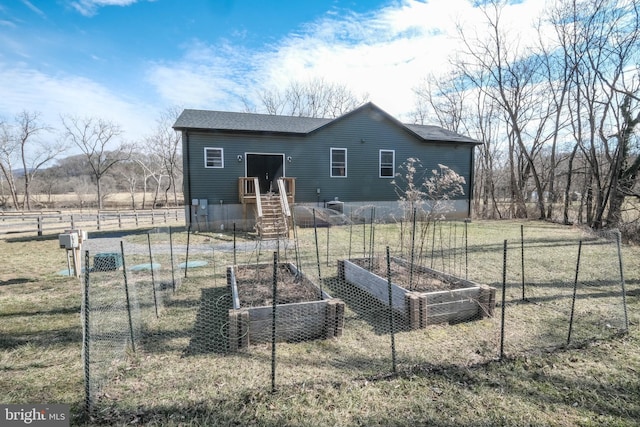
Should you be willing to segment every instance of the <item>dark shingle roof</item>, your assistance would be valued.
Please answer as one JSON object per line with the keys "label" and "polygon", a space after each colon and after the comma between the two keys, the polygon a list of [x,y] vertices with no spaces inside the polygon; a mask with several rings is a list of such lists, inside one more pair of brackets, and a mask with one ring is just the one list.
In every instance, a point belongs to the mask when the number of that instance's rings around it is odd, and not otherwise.
{"label": "dark shingle roof", "polygon": [[304,134],[308,133],[329,122],[333,119],[313,118],[247,113],[243,113],[216,111],[198,110],[186,109],[178,118],[173,127],[178,130],[185,129],[202,129],[257,132],[295,133]]}
{"label": "dark shingle roof", "polygon": [[459,142],[472,143],[478,143],[480,142],[471,138],[437,126],[429,125],[424,125],[404,124],[404,126],[421,137],[426,140]]}
{"label": "dark shingle roof", "polygon": [[176,121],[173,127],[177,130],[207,130],[267,133],[300,134],[306,134],[315,131],[332,122],[346,117],[363,108],[370,108],[375,109],[387,116],[398,125],[420,138],[427,141],[434,141],[479,144],[481,142],[437,126],[408,124],[403,124],[373,104],[368,103],[349,113],[334,119],[274,115],[187,109],[183,111]]}

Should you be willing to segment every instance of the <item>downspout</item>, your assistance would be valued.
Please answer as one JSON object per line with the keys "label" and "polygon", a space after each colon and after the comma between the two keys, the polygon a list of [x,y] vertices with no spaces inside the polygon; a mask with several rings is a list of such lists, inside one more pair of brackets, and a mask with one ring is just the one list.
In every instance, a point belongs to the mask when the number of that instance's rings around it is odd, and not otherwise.
{"label": "downspout", "polygon": [[470,164],[469,185],[468,208],[467,217],[471,220],[472,212],[472,205],[474,197],[474,189],[475,169],[474,164],[475,166],[475,145],[471,146]]}
{"label": "downspout", "polygon": [[186,180],[186,193],[184,199],[185,199],[185,203],[188,207],[188,216],[187,227],[190,228],[192,220],[191,191],[191,172],[190,155],[189,136],[188,131],[184,130],[184,138],[183,145],[185,156],[185,165],[183,165],[183,170],[187,169]]}

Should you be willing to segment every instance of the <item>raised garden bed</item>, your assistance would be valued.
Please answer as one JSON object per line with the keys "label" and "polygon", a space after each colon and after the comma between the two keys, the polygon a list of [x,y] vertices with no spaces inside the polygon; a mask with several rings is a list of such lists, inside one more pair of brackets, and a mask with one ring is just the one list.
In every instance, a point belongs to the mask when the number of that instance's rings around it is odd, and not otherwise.
{"label": "raised garden bed", "polygon": [[[391,266],[391,304],[395,312],[403,317],[410,329],[423,328],[431,324],[464,322],[493,316],[496,290],[492,287],[456,277],[424,266],[414,266],[411,274],[410,263],[402,258],[390,258]],[[350,286],[355,286],[371,295],[385,306],[389,306],[389,282],[387,278],[387,259],[375,258],[373,259],[338,260],[338,277]]]}
{"label": "raised garden bed", "polygon": [[[276,325],[276,340],[283,342],[296,342],[337,337],[341,336],[344,320],[344,303],[340,300],[332,297],[307,278],[292,263],[279,263],[277,274]],[[229,310],[229,347],[232,351],[247,347],[252,344],[267,343],[272,341],[273,315],[273,264],[260,264],[256,265],[236,265],[227,267],[227,283],[231,292],[234,307]]]}

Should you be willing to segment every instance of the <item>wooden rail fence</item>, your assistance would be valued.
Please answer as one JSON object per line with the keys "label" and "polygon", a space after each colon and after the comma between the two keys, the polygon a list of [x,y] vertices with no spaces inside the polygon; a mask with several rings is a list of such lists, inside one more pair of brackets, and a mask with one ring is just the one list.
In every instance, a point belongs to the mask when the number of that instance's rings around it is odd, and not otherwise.
{"label": "wooden rail fence", "polygon": [[36,212],[0,212],[0,236],[17,233],[43,235],[60,233],[69,229],[81,229],[89,231],[98,231],[120,229],[130,229],[148,226],[172,225],[176,226],[185,225],[185,212],[183,207],[178,208],[171,208],[151,210],[127,210],[109,211],[105,210],[89,212],[44,211]]}

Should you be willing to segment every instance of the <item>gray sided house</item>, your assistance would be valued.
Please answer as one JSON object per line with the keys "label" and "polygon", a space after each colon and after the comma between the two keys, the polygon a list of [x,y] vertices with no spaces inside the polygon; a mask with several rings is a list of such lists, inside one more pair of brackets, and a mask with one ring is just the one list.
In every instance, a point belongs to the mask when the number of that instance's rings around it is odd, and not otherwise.
{"label": "gray sided house", "polygon": [[182,132],[184,184],[184,194],[187,204],[189,224],[200,229],[219,230],[233,225],[246,230],[258,225],[261,215],[268,209],[263,206],[267,201],[256,195],[279,194],[284,205],[288,204],[297,219],[300,212],[312,212],[314,208],[331,207],[351,217],[368,216],[372,206],[376,206],[376,217],[399,217],[402,211],[393,181],[401,166],[410,157],[419,158],[427,172],[438,168],[438,164],[446,165],[465,178],[464,196],[454,201],[454,212],[449,216],[463,218],[471,216],[471,192],[473,187],[474,149],[480,142],[435,126],[403,124],[372,103],[368,103],[335,119],[312,118],[186,109],[177,119],[173,129]]}

